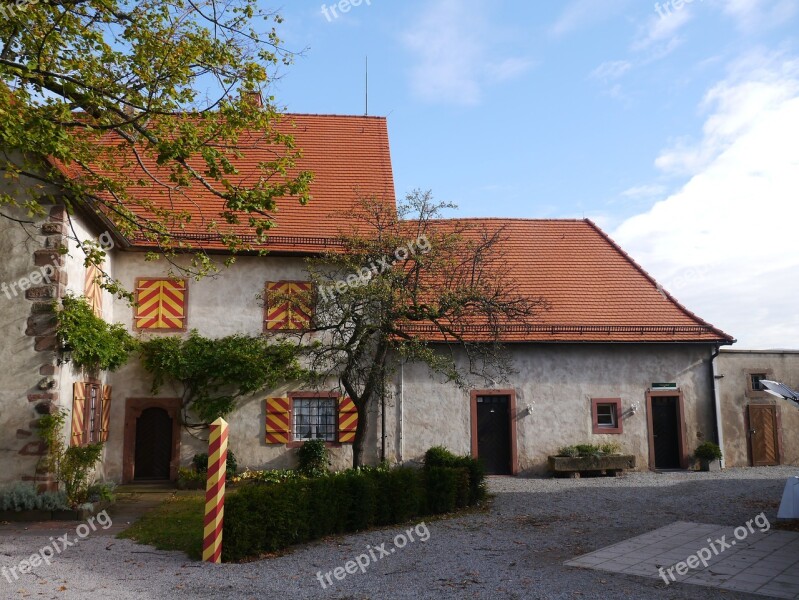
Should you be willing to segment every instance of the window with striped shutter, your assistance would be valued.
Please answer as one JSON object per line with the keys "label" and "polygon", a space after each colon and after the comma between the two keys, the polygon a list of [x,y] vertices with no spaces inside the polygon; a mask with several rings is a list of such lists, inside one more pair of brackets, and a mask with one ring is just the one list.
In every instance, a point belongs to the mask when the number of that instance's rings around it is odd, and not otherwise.
{"label": "window with striped shutter", "polygon": [[301,282],[280,281],[276,282],[267,282],[265,296],[265,331],[303,330],[309,329],[311,324],[312,310],[312,303],[311,298],[312,286],[310,282]]}
{"label": "window with striped shutter", "polygon": [[137,279],[136,288],[135,327],[141,330],[180,331],[186,331],[187,281],[164,278],[154,278],[152,279]]}
{"label": "window with striped shutter", "polygon": [[110,423],[111,397],[112,387],[108,385],[102,386],[101,423],[99,433],[99,442],[107,442]]}
{"label": "window with striped shutter", "polygon": [[339,443],[354,443],[358,422],[358,413],[355,405],[351,398],[342,396],[339,400]]}
{"label": "window with striped shutter", "polygon": [[266,444],[285,444],[289,443],[290,437],[290,402],[289,398],[268,398],[266,401]]}
{"label": "window with striped shutter", "polygon": [[73,393],[72,416],[70,446],[80,446],[84,444],[85,421],[86,391],[86,384],[79,382],[73,383]]}

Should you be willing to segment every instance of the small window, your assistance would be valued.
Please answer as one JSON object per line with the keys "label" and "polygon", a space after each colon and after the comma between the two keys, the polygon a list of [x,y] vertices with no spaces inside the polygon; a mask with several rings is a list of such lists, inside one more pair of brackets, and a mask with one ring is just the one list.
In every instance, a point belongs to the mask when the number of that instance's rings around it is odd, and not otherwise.
{"label": "small window", "polygon": [[592,408],[593,434],[618,434],[622,433],[621,405],[621,399],[592,399]]}
{"label": "small window", "polygon": [[761,392],[765,390],[761,383],[762,381],[767,379],[767,374],[763,373],[754,373],[750,375],[751,379],[751,387],[752,391]]}
{"label": "small window", "polygon": [[768,395],[761,382],[765,380],[773,379],[773,373],[768,369],[762,369],[758,370],[752,370],[746,371],[746,383],[745,396],[748,398],[766,398]]}
{"label": "small window", "polygon": [[321,439],[331,442],[336,442],[337,422],[337,415],[336,398],[294,398],[292,407],[293,425],[293,441],[301,441],[313,439]]}

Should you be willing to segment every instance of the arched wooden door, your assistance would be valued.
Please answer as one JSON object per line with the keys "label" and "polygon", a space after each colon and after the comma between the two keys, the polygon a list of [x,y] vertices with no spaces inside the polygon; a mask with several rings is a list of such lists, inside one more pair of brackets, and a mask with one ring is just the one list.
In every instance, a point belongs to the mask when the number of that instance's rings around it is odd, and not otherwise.
{"label": "arched wooden door", "polygon": [[139,481],[143,482],[176,480],[179,461],[180,433],[180,399],[128,399],[126,407],[125,438],[123,457],[123,482]]}

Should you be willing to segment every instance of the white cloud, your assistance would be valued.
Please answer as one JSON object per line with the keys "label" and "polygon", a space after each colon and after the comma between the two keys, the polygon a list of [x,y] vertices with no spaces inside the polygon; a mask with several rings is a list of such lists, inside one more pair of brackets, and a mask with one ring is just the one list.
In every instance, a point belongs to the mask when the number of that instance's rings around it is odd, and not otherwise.
{"label": "white cloud", "polygon": [[632,62],[625,60],[618,60],[614,61],[607,61],[598,66],[591,74],[592,78],[606,81],[620,78],[632,68]]}
{"label": "white cloud", "polygon": [[735,19],[739,28],[744,31],[748,32],[771,28],[786,23],[791,20],[799,8],[795,0],[723,0],[722,8],[725,13]]}
{"label": "white cloud", "polygon": [[622,192],[622,196],[629,198],[636,199],[646,198],[649,199],[660,196],[662,197],[666,192],[665,186],[658,184],[644,184],[646,185],[634,186]]}
{"label": "white cloud", "polygon": [[738,337],[743,347],[799,347],[799,253],[796,246],[799,241],[799,144],[799,63],[782,58],[769,62],[761,58],[742,62],[752,67],[747,78],[736,66],[729,78],[710,89],[703,104],[708,113],[701,141],[693,145],[683,142],[658,158],[658,167],[671,168],[677,164],[691,171],[691,178],[680,190],[647,211],[622,223],[612,235],[670,291],[696,313]]}
{"label": "white cloud", "polygon": [[474,0],[436,0],[428,5],[419,18],[402,36],[403,42],[415,56],[415,64],[411,69],[411,83],[414,94],[423,101],[463,105],[476,105],[480,103],[484,89],[488,85],[510,80],[526,72],[534,63],[524,58],[511,56],[491,57],[499,52],[488,42],[498,37],[490,28],[486,12],[487,4]]}
{"label": "white cloud", "polygon": [[678,36],[679,31],[691,21],[693,14],[689,8],[685,5],[682,9],[671,11],[667,16],[654,15],[648,18],[644,26],[640,28],[637,36],[632,45],[633,51],[641,51],[656,47],[657,54],[662,54],[665,48],[669,52],[679,45],[681,40]]}
{"label": "white cloud", "polygon": [[594,0],[573,0],[561,13],[556,21],[550,28],[550,34],[556,37],[566,35],[583,28],[611,18],[630,4],[631,0],[605,0],[601,2]]}

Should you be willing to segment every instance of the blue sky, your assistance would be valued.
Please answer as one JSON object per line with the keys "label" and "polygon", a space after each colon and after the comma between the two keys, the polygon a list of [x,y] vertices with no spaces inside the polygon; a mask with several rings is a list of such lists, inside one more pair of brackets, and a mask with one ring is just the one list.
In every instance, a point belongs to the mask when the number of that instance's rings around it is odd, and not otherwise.
{"label": "blue sky", "polygon": [[388,117],[397,194],[403,195],[415,188],[432,189],[437,198],[459,204],[458,215],[539,218],[592,217],[689,309],[738,337],[741,347],[799,347],[799,197],[799,3],[794,0],[701,0],[652,3],[630,0],[579,0],[546,2],[450,0],[364,0],[344,14],[337,3],[312,0],[295,0],[279,9],[285,20],[280,30],[290,49],[308,49],[271,89],[279,102],[292,112],[359,114],[364,113],[364,59],[370,57],[370,114]]}

